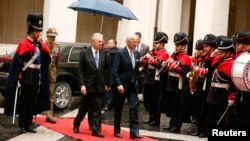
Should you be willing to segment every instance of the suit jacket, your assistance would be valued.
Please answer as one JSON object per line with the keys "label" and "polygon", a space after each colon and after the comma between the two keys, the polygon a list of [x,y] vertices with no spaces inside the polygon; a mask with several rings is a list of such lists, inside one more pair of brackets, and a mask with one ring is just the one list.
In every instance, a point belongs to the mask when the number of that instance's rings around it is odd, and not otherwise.
{"label": "suit jacket", "polygon": [[143,43],[141,43],[140,51],[139,52],[141,57],[145,55],[145,54],[149,52],[149,46]]}
{"label": "suit jacket", "polygon": [[123,85],[125,91],[129,91],[131,88],[133,85],[136,90],[137,92],[139,89],[139,56],[140,58],[139,53],[138,51],[134,51],[135,66],[133,69],[132,64],[128,50],[126,47],[125,47],[117,51],[117,52],[114,57],[113,68],[113,74],[116,86]]}
{"label": "suit jacket", "polygon": [[[112,70],[112,65],[114,61],[114,56],[119,49],[120,48],[115,47],[111,49],[110,49],[107,54],[108,58],[108,60],[109,70]],[[114,80],[112,71],[109,71],[109,74],[110,85],[114,85]]]}
{"label": "suit jacket", "polygon": [[97,70],[97,66],[96,68],[94,57],[91,48],[93,47],[88,47],[88,48],[84,50],[80,53],[79,66],[79,80],[82,87],[84,84],[87,90],[87,93],[92,93],[90,94],[99,93],[104,93],[105,91],[105,85],[107,85],[109,84],[108,77],[108,72],[107,59],[105,51],[103,49],[99,50],[99,66]]}

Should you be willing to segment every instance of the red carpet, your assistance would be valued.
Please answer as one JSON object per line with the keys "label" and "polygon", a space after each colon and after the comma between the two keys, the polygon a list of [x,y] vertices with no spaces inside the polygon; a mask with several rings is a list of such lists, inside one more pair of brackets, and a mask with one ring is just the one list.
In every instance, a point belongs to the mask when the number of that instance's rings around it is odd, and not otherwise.
{"label": "red carpet", "polygon": [[[121,135],[122,133],[123,138],[117,138],[113,136],[113,126],[105,124],[102,124],[102,128],[101,132],[105,135],[105,138],[101,138],[95,137],[91,135],[91,130],[89,130],[88,124],[86,119],[83,120],[80,127],[80,133],[74,133],[72,129],[73,129],[73,118],[55,118],[57,122],[56,124],[52,124],[45,122],[45,117],[37,117],[36,122],[38,124],[52,130],[65,135],[65,136],[69,136],[73,138],[78,139],[85,141],[118,141],[122,140],[126,141],[127,140],[131,140],[129,136],[129,132],[121,130]],[[139,140],[144,141],[155,141],[157,140],[146,137],[143,137],[145,138]]]}

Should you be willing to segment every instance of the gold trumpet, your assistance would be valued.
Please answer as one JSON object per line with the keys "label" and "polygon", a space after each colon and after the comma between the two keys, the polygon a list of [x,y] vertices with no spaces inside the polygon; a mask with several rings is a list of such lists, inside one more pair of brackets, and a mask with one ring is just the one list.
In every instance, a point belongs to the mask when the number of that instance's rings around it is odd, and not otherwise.
{"label": "gold trumpet", "polygon": [[191,94],[195,94],[194,93],[196,90],[197,76],[198,78],[197,73],[198,72],[193,71],[189,71],[191,72],[188,72],[186,76],[187,76],[188,79],[189,77],[189,86]]}

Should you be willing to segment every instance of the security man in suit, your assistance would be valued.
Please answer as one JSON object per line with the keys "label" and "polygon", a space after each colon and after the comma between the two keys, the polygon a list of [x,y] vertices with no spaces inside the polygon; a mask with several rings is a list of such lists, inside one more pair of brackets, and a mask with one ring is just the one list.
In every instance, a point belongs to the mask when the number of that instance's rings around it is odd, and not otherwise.
{"label": "security man in suit", "polygon": [[[116,88],[114,86],[114,80],[113,76],[112,71],[109,71],[110,88],[110,91],[106,92],[104,99],[104,106],[103,111],[106,111],[110,109],[113,105],[114,97],[114,93],[116,92]],[[107,54],[108,58],[108,63],[110,70],[111,70],[113,62],[114,62],[114,57],[115,53],[120,49],[115,45],[117,45],[117,41],[116,40],[111,38],[110,40],[109,38],[107,45],[109,49]]]}
{"label": "security man in suit", "polygon": [[108,70],[107,59],[106,54],[103,48],[104,44],[103,35],[100,33],[94,33],[92,36],[92,46],[84,50],[80,53],[79,66],[79,76],[81,87],[82,100],[79,109],[78,113],[74,120],[73,127],[74,125],[73,130],[75,133],[79,133],[79,129],[81,122],[84,118],[87,112],[89,112],[92,114],[89,114],[89,118],[91,118],[92,124],[91,123],[92,136],[101,137],[99,138],[104,138],[104,136],[101,132],[101,111],[102,109],[105,92],[109,90],[108,85]]}
{"label": "security man in suit", "polygon": [[57,122],[55,121],[57,120],[53,119],[53,108],[55,96],[55,86],[57,74],[58,66],[58,62],[60,50],[60,44],[56,43],[55,42],[56,37],[58,34],[55,28],[52,27],[47,30],[47,38],[46,43],[50,50],[51,56],[51,62],[49,68],[49,72],[50,90],[50,110],[46,112],[46,122],[48,122],[54,124]]}
{"label": "security man in suit", "polygon": [[117,88],[118,93],[116,93],[115,98],[115,108],[114,129],[114,136],[122,139],[122,135],[120,133],[120,126],[122,113],[122,109],[126,98],[127,98],[129,105],[129,116],[130,134],[130,138],[133,139],[138,139],[142,138],[139,134],[138,113],[138,97],[137,95],[139,87],[138,85],[139,83],[139,61],[140,55],[139,57],[139,52],[135,50],[137,43],[136,35],[134,34],[130,34],[129,36],[128,34],[126,41],[127,45],[123,48],[118,51],[115,55],[113,65],[113,73],[114,77],[115,85]]}
{"label": "security man in suit", "polygon": [[142,36],[140,32],[135,32],[135,33],[137,37],[138,42],[137,45],[136,49],[139,53],[141,57],[142,56],[146,55],[149,51],[149,46],[144,43],[141,42],[141,38]]}
{"label": "security man in suit", "polygon": [[[141,57],[145,55],[149,52],[149,46],[144,43],[141,42],[141,40],[142,36],[140,32],[135,32],[135,34],[137,37],[137,42],[138,40],[136,50],[139,52],[140,56]],[[139,68],[140,77],[139,80],[140,78],[139,82],[140,84],[139,93],[142,93],[143,94],[144,104],[145,108],[147,105],[147,101],[149,100],[145,99],[144,95],[145,97],[144,90],[144,86],[145,72],[146,74],[145,69],[143,69]]]}

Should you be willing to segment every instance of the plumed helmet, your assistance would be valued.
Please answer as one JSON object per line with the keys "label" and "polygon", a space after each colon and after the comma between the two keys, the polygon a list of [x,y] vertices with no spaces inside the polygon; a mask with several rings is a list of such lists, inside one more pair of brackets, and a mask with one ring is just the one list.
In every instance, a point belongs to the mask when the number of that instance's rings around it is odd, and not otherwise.
{"label": "plumed helmet", "polygon": [[248,40],[248,37],[247,32],[237,32],[234,37],[234,41],[237,43],[241,43],[246,44]]}
{"label": "plumed helmet", "polygon": [[196,41],[195,48],[197,50],[203,50],[203,46],[204,48],[203,43],[203,39],[200,39]]}
{"label": "plumed helmet", "polygon": [[216,39],[217,39],[215,35],[211,34],[207,34],[204,38],[204,44],[206,44],[211,46],[215,48],[216,48]]}
{"label": "plumed helmet", "polygon": [[162,32],[157,32],[154,37],[154,43],[168,43],[168,37],[166,33]]}
{"label": "plumed helmet", "polygon": [[28,34],[34,31],[42,31],[43,27],[43,15],[40,13],[30,13],[27,17],[28,33]]}
{"label": "plumed helmet", "polygon": [[223,38],[227,38],[227,36],[221,35],[220,35],[216,37],[216,46],[217,48],[220,42]]}
{"label": "plumed helmet", "polygon": [[48,28],[47,33],[46,31],[47,36],[57,36],[58,34],[55,28],[51,27],[52,28]]}
{"label": "plumed helmet", "polygon": [[235,48],[233,42],[234,41],[228,38],[222,38],[218,45],[218,50],[228,51],[229,52],[234,53],[235,52]]}
{"label": "plumed helmet", "polygon": [[174,43],[176,44],[180,44],[185,45],[189,43],[188,37],[185,33],[181,32],[177,33],[174,35]]}

